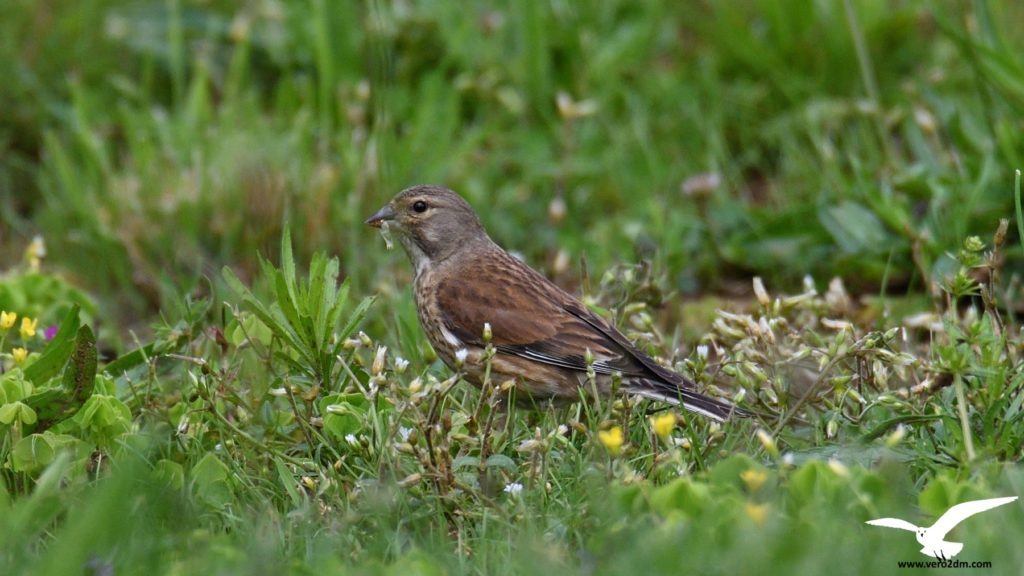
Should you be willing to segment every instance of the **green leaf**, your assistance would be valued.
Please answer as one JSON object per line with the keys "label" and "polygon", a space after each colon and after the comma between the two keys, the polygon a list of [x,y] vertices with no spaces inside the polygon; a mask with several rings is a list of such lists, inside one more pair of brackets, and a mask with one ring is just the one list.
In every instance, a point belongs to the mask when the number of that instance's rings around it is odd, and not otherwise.
{"label": "green leaf", "polygon": [[114,376],[118,376],[135,367],[140,365],[153,355],[156,343],[149,343],[149,344],[125,354],[117,358],[105,366],[103,371]]}
{"label": "green leaf", "polygon": [[43,351],[42,355],[32,364],[25,369],[25,377],[36,385],[43,384],[58,374],[64,366],[74,350],[76,337],[80,324],[79,313],[81,308],[76,304],[71,309],[62,322],[56,334]]}
{"label": "green leaf", "polygon": [[51,389],[45,390],[26,399],[26,403],[38,410],[40,422],[37,431],[45,430],[58,422],[73,416],[92,395],[94,391],[97,365],[97,353],[95,339],[89,326],[81,326],[78,330],[70,358],[64,373],[62,389]]}
{"label": "green leaf", "polygon": [[734,454],[714,465],[709,474],[709,480],[714,484],[722,486],[729,485],[739,489],[743,489],[744,485],[741,474],[750,469],[764,470],[764,466],[759,463],[749,456],[745,454]]}
{"label": "green leaf", "polygon": [[344,342],[355,330],[363,320],[366,313],[375,300],[375,297],[368,297],[363,299],[354,311],[350,314],[349,319],[338,335],[338,341],[334,350],[334,355],[339,354]]}
{"label": "green leaf", "polygon": [[91,395],[95,384],[98,358],[95,338],[89,326],[81,326],[78,331],[74,350],[71,356],[70,361],[64,373],[63,382],[65,390],[71,393],[72,401],[80,404]]}
{"label": "green leaf", "polygon": [[455,458],[452,462],[452,470],[459,470],[465,468],[474,468],[479,466],[479,459],[477,456],[463,455]]}
{"label": "green leaf", "polygon": [[330,433],[339,439],[343,439],[349,434],[354,434],[365,427],[366,415],[370,404],[363,395],[358,393],[340,394],[336,393],[327,395],[320,400],[319,404],[325,427]]}
{"label": "green leaf", "polygon": [[708,485],[701,483],[696,483],[687,478],[679,478],[666,485],[656,489],[651,493],[650,502],[652,510],[664,515],[672,511],[682,511],[688,515],[695,516],[703,510],[709,498]]}
{"label": "green leaf", "polygon": [[939,475],[931,481],[925,489],[918,495],[918,504],[922,510],[936,517],[940,516],[953,505],[960,503],[964,487],[947,475]]}
{"label": "green leaf", "polygon": [[35,472],[51,464],[62,451],[71,451],[75,457],[81,458],[86,456],[91,450],[89,446],[74,436],[47,431],[45,432],[32,434],[18,441],[14,446],[11,453],[11,465],[18,472]]}
{"label": "green leaf", "polygon": [[132,419],[130,409],[116,397],[105,395],[94,395],[89,398],[74,417],[81,427],[95,435],[97,440],[104,442],[110,442],[116,437],[127,432],[130,428]]}
{"label": "green leaf", "polygon": [[247,339],[258,343],[264,346],[269,346],[274,335],[272,331],[256,314],[249,312],[242,312],[240,321],[233,331],[229,334],[229,340],[233,345],[237,346]]}
{"label": "green leaf", "polygon": [[57,451],[49,437],[51,433],[47,432],[42,434],[33,434],[19,440],[12,449],[11,462],[14,469],[21,472],[31,472],[43,468],[54,460]]}
{"label": "green leaf", "polygon": [[184,485],[184,470],[181,464],[166,459],[162,459],[156,462],[153,472],[156,478],[165,483],[171,490],[181,490]]}
{"label": "green leaf", "polygon": [[25,378],[24,374],[20,368],[15,368],[10,371],[0,376],[0,403],[6,403],[24,400],[33,394],[34,386]]}
{"label": "green leaf", "polygon": [[293,250],[291,239],[290,228],[286,226],[283,230],[281,244],[281,267],[291,301],[296,303],[298,299],[295,292],[296,276],[296,270],[294,261]]}
{"label": "green leaf", "polygon": [[862,253],[876,253],[889,247],[889,238],[885,228],[877,216],[869,209],[858,203],[846,200],[834,206],[824,208],[819,211],[819,220],[843,251],[851,254]]}
{"label": "green leaf", "polygon": [[496,467],[499,468],[503,468],[511,472],[517,472],[517,465],[512,459],[505,455],[501,454],[494,454],[487,458],[486,466],[490,468]]}
{"label": "green leaf", "polygon": [[31,407],[20,401],[6,404],[0,407],[0,424],[10,425],[16,421],[26,425],[30,425],[35,423],[37,419],[36,412]]}
{"label": "green leaf", "polygon": [[207,503],[217,508],[222,508],[230,502],[232,493],[229,481],[230,475],[228,467],[212,453],[207,453],[191,470],[191,484],[198,496]]}
{"label": "green leaf", "polygon": [[274,458],[275,465],[278,475],[280,481],[291,501],[293,506],[298,507],[302,505],[304,501],[303,497],[296,488],[296,484],[295,477],[283,462],[279,459]]}

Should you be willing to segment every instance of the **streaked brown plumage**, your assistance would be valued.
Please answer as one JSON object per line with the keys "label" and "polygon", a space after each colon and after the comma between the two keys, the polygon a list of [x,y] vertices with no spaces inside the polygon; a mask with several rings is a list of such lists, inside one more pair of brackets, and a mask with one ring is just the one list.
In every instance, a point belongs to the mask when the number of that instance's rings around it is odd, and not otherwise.
{"label": "streaked brown plumage", "polygon": [[420,323],[438,354],[449,367],[455,368],[458,351],[465,349],[467,354],[462,370],[470,381],[479,384],[483,376],[484,327],[489,322],[496,354],[491,363],[492,380],[499,382],[512,377],[533,400],[574,400],[580,398],[580,387],[586,384],[587,350],[591,353],[600,393],[608,393],[614,373],[621,373],[624,392],[664,401],[721,421],[732,415],[746,416],[750,413],[723,401],[696,393],[693,382],[663,367],[631,344],[619,331],[546,278],[507,253],[490,239],[469,203],[453,191],[435,186],[417,186],[404,190],[365,222],[378,228],[385,223],[394,231],[415,268],[414,292]]}

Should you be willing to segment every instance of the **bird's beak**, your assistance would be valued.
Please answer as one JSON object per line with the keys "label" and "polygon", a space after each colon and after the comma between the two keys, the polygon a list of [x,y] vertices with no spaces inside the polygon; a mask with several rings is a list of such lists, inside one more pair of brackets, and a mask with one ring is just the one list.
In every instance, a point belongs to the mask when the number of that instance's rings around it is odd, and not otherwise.
{"label": "bird's beak", "polygon": [[366,220],[365,219],[365,224],[375,228],[380,228],[385,221],[389,221],[394,219],[395,213],[390,204],[387,204]]}

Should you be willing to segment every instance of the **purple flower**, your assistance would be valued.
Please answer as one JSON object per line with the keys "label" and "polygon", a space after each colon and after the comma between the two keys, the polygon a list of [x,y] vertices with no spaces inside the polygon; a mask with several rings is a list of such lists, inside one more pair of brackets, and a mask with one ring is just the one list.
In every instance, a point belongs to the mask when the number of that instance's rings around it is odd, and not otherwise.
{"label": "purple flower", "polygon": [[58,330],[58,325],[52,325],[45,329],[44,336],[47,341],[52,340],[56,334]]}

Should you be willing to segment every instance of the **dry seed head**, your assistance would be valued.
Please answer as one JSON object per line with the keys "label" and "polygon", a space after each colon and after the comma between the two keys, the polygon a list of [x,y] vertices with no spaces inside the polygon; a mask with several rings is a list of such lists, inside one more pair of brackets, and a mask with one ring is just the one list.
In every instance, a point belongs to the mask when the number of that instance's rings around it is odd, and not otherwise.
{"label": "dry seed head", "polygon": [[567,209],[564,199],[559,195],[553,198],[549,204],[548,211],[549,220],[554,224],[559,224],[565,217]]}
{"label": "dry seed head", "polygon": [[764,429],[758,429],[756,432],[756,436],[766,451],[773,457],[779,457],[779,452],[778,447],[773,437]]}
{"label": "dry seed head", "polygon": [[931,112],[920,106],[916,106],[913,113],[914,119],[918,126],[928,135],[935,135],[937,123]]}
{"label": "dry seed head", "polygon": [[993,239],[993,245],[995,249],[1001,248],[1004,243],[1009,223],[1008,219],[1003,218],[999,220],[999,225]]}
{"label": "dry seed head", "polygon": [[904,438],[906,434],[906,429],[903,424],[899,424],[892,432],[885,437],[884,444],[887,448],[895,448]]}
{"label": "dry seed head", "polygon": [[850,299],[841,278],[835,277],[830,281],[828,290],[825,295],[826,302],[832,309],[841,312],[848,311],[851,305]]}
{"label": "dry seed head", "polygon": [[408,488],[417,485],[421,480],[423,476],[419,473],[414,473],[409,475],[397,483],[403,488]]}
{"label": "dry seed head", "polygon": [[758,301],[762,306],[767,307],[770,303],[770,298],[761,277],[755,276],[752,281],[754,293]]}
{"label": "dry seed head", "polygon": [[720,186],[721,182],[721,177],[719,173],[715,172],[706,172],[692,176],[683,181],[680,187],[682,193],[687,196],[696,197],[702,197],[708,195]]}
{"label": "dry seed head", "polygon": [[372,362],[371,373],[374,376],[380,375],[383,371],[385,363],[387,348],[386,346],[379,346],[376,351],[373,363]]}
{"label": "dry seed head", "polygon": [[827,462],[829,467],[839,478],[848,478],[850,474],[848,467],[840,461],[835,459],[831,459]]}

